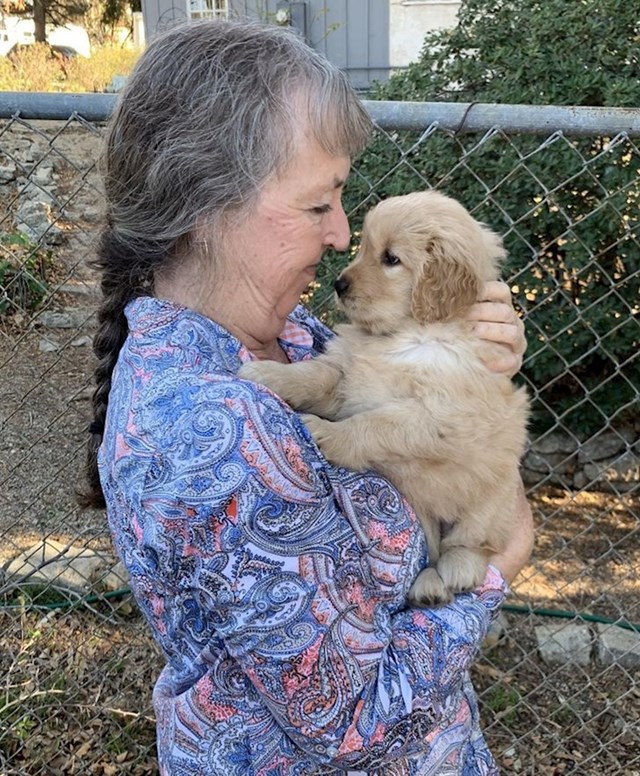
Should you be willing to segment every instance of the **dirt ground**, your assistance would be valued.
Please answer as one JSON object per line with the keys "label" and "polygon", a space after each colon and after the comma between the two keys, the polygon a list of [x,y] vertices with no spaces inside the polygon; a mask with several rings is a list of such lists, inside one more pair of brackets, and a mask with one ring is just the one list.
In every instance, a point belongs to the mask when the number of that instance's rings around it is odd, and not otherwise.
{"label": "dirt ground", "polygon": [[[81,125],[42,125],[41,147],[54,149],[58,197],[68,203],[61,210],[61,222],[69,230],[56,252],[52,287],[65,286],[45,300],[44,310],[79,310],[78,325],[65,329],[44,327],[40,314],[0,318],[0,565],[44,536],[104,548],[111,546],[103,513],[79,511],[73,495],[81,476],[93,361],[87,338],[93,331],[92,273],[87,269],[100,204],[99,189],[93,166],[97,153],[96,137]],[[0,610],[0,776],[52,774],[142,775],[155,773],[153,716],[150,706],[151,688],[161,662],[136,609],[127,600],[116,599],[73,610],[63,608],[35,611],[13,596]],[[540,614],[506,614],[506,631],[474,668],[487,735],[504,772],[542,776],[577,774],[584,776],[640,776],[640,686],[637,672],[614,666],[545,666],[537,653],[533,627],[551,621]],[[530,492],[538,528],[533,560],[514,587],[510,603],[640,622],[640,496],[539,489]],[[10,230],[11,205],[0,205],[0,230]],[[15,143],[24,141],[25,131],[17,127]],[[0,135],[0,151],[14,140]],[[45,338],[54,347],[42,350]]]}
{"label": "dirt ground", "polygon": [[[156,773],[153,714],[150,705],[150,689],[160,663],[139,617],[134,614],[110,613],[107,619],[103,613],[87,611],[75,613],[55,612],[44,616],[33,613],[0,612],[3,648],[0,669],[12,689],[0,698],[0,774],[33,776],[37,774],[118,774],[136,776]],[[552,776],[563,774],[633,776],[639,773],[638,753],[639,693],[624,670],[615,667],[595,674],[572,667],[557,668],[550,676],[536,661],[528,623],[515,616],[508,616],[508,636],[485,653],[473,672],[483,705],[482,714],[489,743],[505,773]]]}

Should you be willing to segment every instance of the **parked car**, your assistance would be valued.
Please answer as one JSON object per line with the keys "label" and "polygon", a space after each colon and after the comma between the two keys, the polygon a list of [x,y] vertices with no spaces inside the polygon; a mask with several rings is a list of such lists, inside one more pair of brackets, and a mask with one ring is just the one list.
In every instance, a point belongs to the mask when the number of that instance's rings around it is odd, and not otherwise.
{"label": "parked car", "polygon": [[[67,61],[79,55],[78,52],[74,49],[70,47],[52,45],[48,43],[48,45],[52,57],[57,57],[65,61]],[[17,55],[31,47],[31,44],[15,44],[6,54],[7,58],[12,59]]]}
{"label": "parked car", "polygon": [[[46,31],[47,41],[53,51],[66,59],[78,56],[90,57],[91,53],[90,41],[86,30],[78,25],[69,23],[63,26],[56,26],[48,25]],[[35,41],[35,27],[33,19],[11,16],[0,16],[0,55],[8,56],[17,51],[18,47],[32,45]]]}

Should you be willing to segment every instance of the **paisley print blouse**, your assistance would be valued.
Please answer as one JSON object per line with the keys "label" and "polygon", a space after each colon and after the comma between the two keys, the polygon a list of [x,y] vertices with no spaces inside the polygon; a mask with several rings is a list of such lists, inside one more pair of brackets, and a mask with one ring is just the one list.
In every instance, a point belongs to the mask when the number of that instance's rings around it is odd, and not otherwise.
{"label": "paisley print blouse", "polygon": [[[333,467],[325,460],[297,414],[266,388],[236,378],[237,368],[252,355],[224,329],[198,313],[145,296],[127,305],[129,332],[113,376],[105,435],[98,459],[113,539],[130,575],[131,587],[167,662],[154,690],[160,771],[163,776],[275,776],[353,774],[404,776],[496,774],[496,767],[480,732],[476,700],[466,672],[504,597],[504,581],[491,567],[481,588],[435,610],[408,608],[404,597],[417,573],[427,563],[427,549],[415,514],[389,482],[372,472],[359,473]],[[318,354],[331,333],[302,307],[296,308],[282,334],[281,343],[292,362]]]}

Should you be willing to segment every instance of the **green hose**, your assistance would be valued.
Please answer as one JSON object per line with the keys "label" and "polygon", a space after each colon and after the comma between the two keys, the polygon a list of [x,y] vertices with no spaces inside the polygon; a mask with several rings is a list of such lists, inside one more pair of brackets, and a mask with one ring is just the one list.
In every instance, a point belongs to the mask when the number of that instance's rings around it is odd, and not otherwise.
{"label": "green hose", "polygon": [[[603,617],[589,614],[563,610],[550,609],[510,604],[504,604],[502,608],[508,612],[558,618],[573,619],[578,619],[589,622],[614,625],[624,629],[640,633],[640,624],[634,624],[623,618],[616,619]],[[0,606],[4,609],[30,609],[45,610],[68,609],[87,604],[91,604],[114,598],[121,598],[131,594],[131,590],[125,587],[99,595],[92,595],[79,598],[75,601],[64,601],[39,604],[32,603],[25,605],[19,604]]]}
{"label": "green hose", "polygon": [[0,605],[0,609],[8,610],[17,609],[23,610],[27,609],[44,610],[69,609],[86,604],[91,604],[114,598],[122,598],[131,594],[131,590],[125,587],[100,594],[79,597],[75,600],[67,600],[43,603],[36,603],[32,601],[28,603],[10,604]]}
{"label": "green hose", "polygon": [[601,616],[563,610],[548,609],[517,605],[505,604],[502,608],[506,611],[517,613],[532,614],[540,616],[570,619],[579,619],[590,622],[615,625],[622,628],[640,633],[640,624],[635,624],[630,622],[623,618],[616,619],[601,617]]}

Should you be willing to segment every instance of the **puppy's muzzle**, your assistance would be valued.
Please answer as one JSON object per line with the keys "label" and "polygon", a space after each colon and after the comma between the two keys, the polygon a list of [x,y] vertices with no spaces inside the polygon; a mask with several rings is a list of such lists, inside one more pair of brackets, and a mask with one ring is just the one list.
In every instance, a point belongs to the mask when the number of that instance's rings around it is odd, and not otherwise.
{"label": "puppy's muzzle", "polygon": [[350,286],[350,282],[343,276],[339,276],[333,285],[338,297],[342,297],[345,293],[346,294]]}

